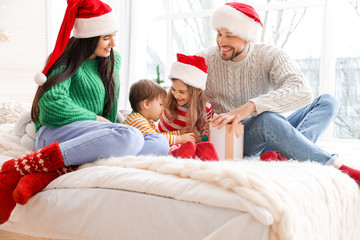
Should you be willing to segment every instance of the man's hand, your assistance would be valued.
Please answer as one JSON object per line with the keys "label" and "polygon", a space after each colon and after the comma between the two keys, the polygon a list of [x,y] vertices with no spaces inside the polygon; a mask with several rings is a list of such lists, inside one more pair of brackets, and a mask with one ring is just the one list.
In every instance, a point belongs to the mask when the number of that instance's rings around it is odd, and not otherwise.
{"label": "man's hand", "polygon": [[252,102],[248,102],[236,109],[230,112],[217,115],[214,115],[213,120],[212,118],[211,123],[215,128],[217,125],[218,129],[219,129],[223,127],[228,123],[232,123],[232,125],[229,131],[230,132],[234,131],[235,127],[238,123],[252,115],[256,110],[256,105]]}

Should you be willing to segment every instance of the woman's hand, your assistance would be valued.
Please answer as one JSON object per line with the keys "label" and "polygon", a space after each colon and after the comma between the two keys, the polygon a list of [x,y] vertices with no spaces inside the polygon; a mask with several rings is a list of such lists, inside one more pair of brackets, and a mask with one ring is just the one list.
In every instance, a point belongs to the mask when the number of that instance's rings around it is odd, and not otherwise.
{"label": "woman's hand", "polygon": [[230,112],[217,115],[214,115],[213,120],[212,118],[211,123],[215,128],[217,125],[218,129],[219,129],[223,127],[228,123],[232,123],[232,125],[229,131],[230,132],[234,131],[235,127],[238,123],[252,115],[256,110],[256,105],[252,102],[248,102],[236,109]]}
{"label": "woman's hand", "polygon": [[96,121],[107,122],[112,122],[107,119],[101,116],[97,116],[97,117]]}

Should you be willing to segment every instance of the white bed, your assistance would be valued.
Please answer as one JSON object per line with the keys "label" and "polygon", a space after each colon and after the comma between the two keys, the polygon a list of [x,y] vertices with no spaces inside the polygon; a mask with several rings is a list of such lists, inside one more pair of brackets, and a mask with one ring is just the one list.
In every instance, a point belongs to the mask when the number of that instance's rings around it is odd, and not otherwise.
{"label": "white bed", "polygon": [[[46,189],[36,195],[24,206],[18,205],[14,210],[9,221],[0,226],[0,239],[15,239],[11,233],[21,234],[28,237],[60,239],[260,239],[304,239],[345,240],[360,239],[360,191],[355,182],[346,175],[335,169],[308,162],[261,162],[257,159],[235,161],[205,162],[197,160],[183,160],[170,157],[156,157],[146,156],[103,159],[91,164],[83,165],[80,170],[61,176],[48,185]],[[13,133],[14,124],[0,124],[0,160],[4,161],[12,157],[29,152],[20,145]],[[359,163],[349,160],[356,167],[360,167]]]}
{"label": "white bed", "polygon": [[[228,207],[216,206],[220,195],[224,204],[228,203],[231,206],[242,206],[242,202],[231,193],[208,184],[186,179],[178,180],[175,176],[157,174],[152,172],[134,169],[125,169],[107,166],[84,169],[56,180],[44,191],[36,195],[24,206],[17,206],[9,222],[0,227],[5,230],[33,236],[62,239],[204,239],[269,239],[269,226],[260,222],[245,210],[239,210]],[[136,191],[132,189],[141,187],[145,193],[140,190]],[[268,213],[262,209],[257,209],[258,212]],[[159,194],[150,193],[154,192],[164,192]],[[138,186],[140,181],[142,186]]]}

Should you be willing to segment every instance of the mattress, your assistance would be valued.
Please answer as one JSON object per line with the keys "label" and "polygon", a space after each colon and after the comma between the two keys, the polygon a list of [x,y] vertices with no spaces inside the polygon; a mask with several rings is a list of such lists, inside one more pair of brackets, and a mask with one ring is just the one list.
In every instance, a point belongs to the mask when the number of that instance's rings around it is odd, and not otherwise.
{"label": "mattress", "polygon": [[[62,239],[258,239],[262,240],[269,239],[270,233],[271,216],[265,209],[253,206],[235,194],[213,185],[206,183],[189,179],[183,179],[168,175],[137,169],[132,169],[104,166],[98,166],[83,169],[60,177],[54,181],[42,192],[36,195],[24,206],[18,205],[13,212],[9,221],[0,226],[0,229],[33,236]],[[248,212],[249,208],[258,214],[258,218],[263,221],[269,221],[265,225]]]}

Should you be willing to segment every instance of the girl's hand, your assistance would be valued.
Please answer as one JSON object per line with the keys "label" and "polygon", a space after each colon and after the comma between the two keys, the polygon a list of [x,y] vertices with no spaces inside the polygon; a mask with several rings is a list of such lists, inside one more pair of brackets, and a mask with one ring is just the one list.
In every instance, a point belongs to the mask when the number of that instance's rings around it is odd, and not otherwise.
{"label": "girl's hand", "polygon": [[[209,126],[211,121],[208,122],[204,125],[203,130],[206,131],[204,132],[209,131]],[[214,114],[213,117],[217,116],[217,114]]]}
{"label": "girl's hand", "polygon": [[202,136],[198,136],[200,137],[196,137],[195,140],[196,143],[202,142]]}
{"label": "girl's hand", "polygon": [[194,135],[195,139],[196,144],[197,143],[202,141],[202,137],[200,133],[200,132],[195,129],[193,129],[191,130]]}
{"label": "girl's hand", "polygon": [[112,122],[107,119],[101,116],[97,116],[97,117],[96,121],[107,122]]}
{"label": "girl's hand", "polygon": [[191,131],[191,127],[190,126],[186,126],[180,130],[180,133],[181,135],[186,133],[190,133]]}
{"label": "girl's hand", "polygon": [[178,135],[176,139],[178,140],[177,143],[177,144],[181,144],[186,142],[189,141],[194,141],[195,143],[195,137],[193,133],[188,133],[184,134],[179,136]]}
{"label": "girl's hand", "polygon": [[218,129],[220,129],[229,123],[233,123],[229,131],[230,132],[234,131],[235,127],[238,123],[252,115],[256,110],[256,105],[252,102],[248,102],[236,109],[230,112],[217,115],[216,117],[215,114],[212,120],[211,119],[211,123],[215,128],[217,125]]}

